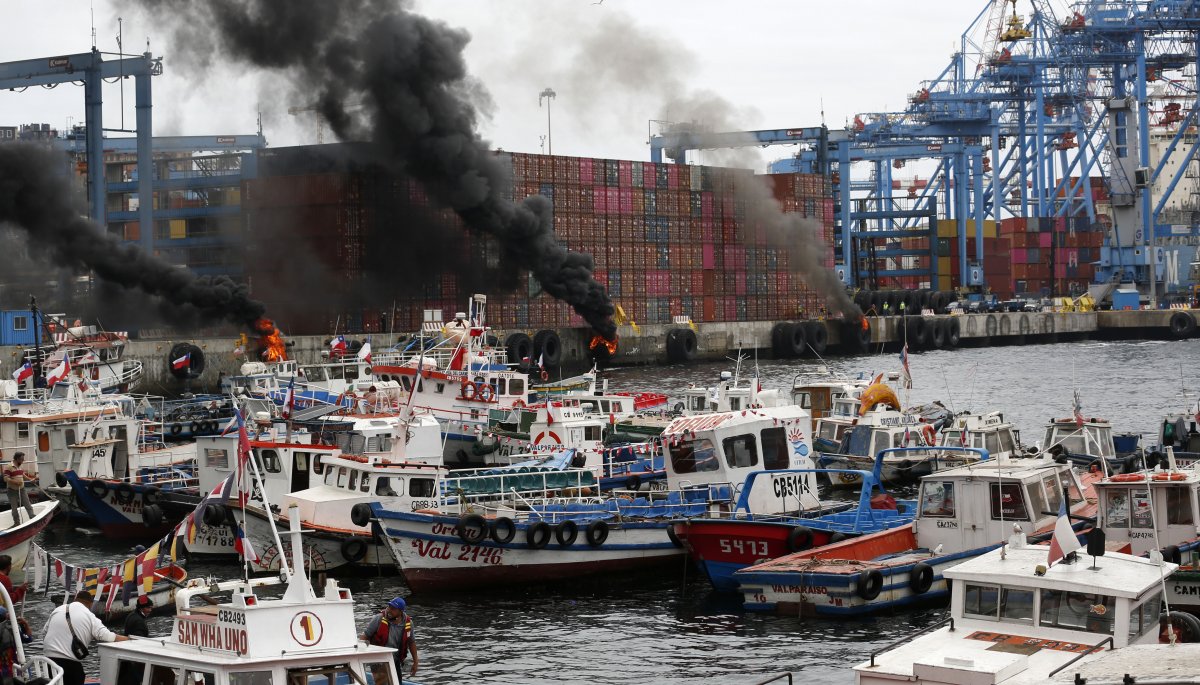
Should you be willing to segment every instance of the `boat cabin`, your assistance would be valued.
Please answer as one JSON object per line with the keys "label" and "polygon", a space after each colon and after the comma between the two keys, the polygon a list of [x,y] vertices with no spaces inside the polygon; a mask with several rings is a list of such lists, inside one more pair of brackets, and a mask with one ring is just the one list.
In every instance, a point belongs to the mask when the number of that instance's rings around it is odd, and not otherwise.
{"label": "boat cabin", "polygon": [[438,490],[442,468],[438,465],[415,463],[396,463],[379,455],[363,456],[357,455],[335,454],[321,458],[322,477],[313,487],[285,494],[278,501],[284,509],[296,505],[301,521],[306,525],[354,532],[370,536],[371,524],[360,526],[352,522],[351,511],[354,505],[363,502],[380,502],[392,510],[411,511],[436,507],[439,503]]}
{"label": "boat cabin", "polygon": [[867,380],[852,380],[832,379],[825,375],[814,379],[807,375],[797,375],[793,380],[793,385],[790,395],[793,403],[809,411],[813,421],[814,434],[822,419],[834,416],[839,404],[852,405],[857,416],[858,396],[866,386]]}
{"label": "boat cabin", "polygon": [[949,568],[943,574],[952,581],[949,626],[913,638],[854,667],[859,685],[900,682],[955,684],[1004,682],[1021,685],[1046,682],[1065,665],[1098,658],[1106,651],[1157,643],[1162,605],[1162,578],[1177,567],[1113,551],[1096,559],[1094,571],[1090,558],[1081,555],[1078,561],[1048,564],[1048,545],[1028,545],[1017,534],[1011,544]]}
{"label": "boat cabin", "polygon": [[836,451],[841,443],[847,430],[857,423],[860,403],[857,397],[840,397],[832,400],[832,405],[829,412],[823,417],[816,419],[814,430],[814,444],[818,452],[831,451]]}
{"label": "boat cabin", "polygon": [[1120,543],[1129,542],[1133,554],[1143,554],[1167,545],[1176,545],[1197,539],[1197,523],[1200,519],[1197,497],[1200,488],[1200,474],[1189,471],[1156,471],[1122,474],[1106,478],[1094,484],[1097,495],[1099,512],[1098,525],[1105,531],[1108,541]]}
{"label": "boat cabin", "polygon": [[1197,417],[1200,413],[1200,407],[1189,413],[1172,413],[1165,416],[1158,429],[1158,440],[1159,450],[1165,451],[1165,447],[1171,447],[1175,454],[1178,466],[1185,468],[1191,467],[1200,457],[1200,434]]}
{"label": "boat cabin", "polygon": [[782,405],[786,403],[777,390],[772,389],[762,390],[758,378],[752,378],[744,385],[738,374],[722,371],[720,377],[720,381],[716,386],[706,387],[692,384],[682,391],[683,401],[676,404],[676,409],[685,414],[695,414],[737,411],[757,407]]}
{"label": "boat cabin", "polygon": [[996,411],[985,414],[964,413],[954,416],[949,425],[942,429],[940,443],[944,446],[961,446],[987,450],[991,457],[995,459],[1013,458],[1022,455],[1019,433],[1012,424],[1006,421],[1002,412]]}
{"label": "boat cabin", "polygon": [[[675,418],[666,428],[661,437],[669,490],[707,488],[711,491],[728,489],[730,495],[736,494],[751,472],[815,468],[808,436],[811,419],[806,411],[794,405],[781,406]],[[790,474],[757,477],[747,502],[751,513],[779,513],[819,507],[815,473]]]}
{"label": "boat cabin", "polygon": [[[252,454],[262,479],[255,479],[250,501],[261,501],[264,489],[268,500],[274,502],[288,492],[308,488],[323,476],[322,460],[337,453],[337,448],[313,443],[312,434],[302,430],[293,431],[288,442],[285,428],[281,424],[269,426],[260,431],[248,424]],[[225,436],[201,436],[196,439],[198,464],[199,492],[211,492],[238,467],[238,437],[235,432]]]}
{"label": "boat cabin", "polygon": [[1063,491],[1067,492],[1069,512],[1077,513],[1087,506],[1080,481],[1069,465],[1043,461],[1005,462],[989,459],[969,465],[938,471],[921,479],[915,533],[921,547],[933,549],[941,545],[947,550],[965,550],[991,546],[1008,537],[1016,526],[1028,535],[1053,524],[1057,519]]}

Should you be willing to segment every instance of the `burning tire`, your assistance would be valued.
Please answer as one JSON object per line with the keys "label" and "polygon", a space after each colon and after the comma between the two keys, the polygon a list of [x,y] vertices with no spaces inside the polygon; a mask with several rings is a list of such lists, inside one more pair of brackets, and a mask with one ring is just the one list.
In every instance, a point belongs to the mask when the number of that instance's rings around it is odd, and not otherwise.
{"label": "burning tire", "polygon": [[667,336],[666,349],[668,360],[674,363],[692,361],[696,356],[698,345],[695,332],[688,328],[679,328],[670,330]]}
{"label": "burning tire", "polygon": [[[171,348],[166,359],[168,369],[172,375],[181,380],[199,378],[205,369],[205,354],[199,347],[190,343],[178,343]],[[188,357],[188,364],[180,368],[175,368],[175,361]]]}
{"label": "burning tire", "polygon": [[862,324],[865,318],[858,322],[854,322],[848,321],[843,324],[841,335],[842,343],[847,349],[854,351],[864,351],[869,348],[871,341],[871,332],[869,326],[864,328]]}

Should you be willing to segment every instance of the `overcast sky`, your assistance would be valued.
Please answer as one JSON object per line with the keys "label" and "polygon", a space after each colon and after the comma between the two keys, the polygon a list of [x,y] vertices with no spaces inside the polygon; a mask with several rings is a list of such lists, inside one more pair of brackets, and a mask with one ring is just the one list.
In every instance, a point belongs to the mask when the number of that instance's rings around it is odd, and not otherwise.
{"label": "overcast sky", "polygon": [[[933,78],[947,65],[962,33],[985,5],[977,0],[927,0],[918,4],[877,0],[762,0],[737,3],[712,0],[511,0],[417,0],[416,10],[471,33],[467,64],[491,96],[492,105],[481,134],[496,146],[513,151],[538,152],[547,127],[545,107],[539,107],[539,93],[548,86],[557,93],[550,110],[554,154],[647,160],[650,120],[686,118],[714,110],[714,119],[745,130],[818,125],[823,111],[829,127],[842,127],[855,113],[898,110],[924,79]],[[116,51],[117,16],[124,16],[124,51],[143,52],[148,38],[153,55],[163,55],[165,73],[154,81],[156,135],[237,134],[255,131],[260,110],[269,145],[277,146],[316,142],[319,127],[311,115],[289,116],[287,107],[306,104],[272,94],[262,75],[223,70],[200,78],[172,58],[171,36],[136,15],[119,0],[94,0],[97,42],[102,51]],[[91,45],[91,4],[88,0],[4,0],[0,60],[5,62],[87,51]],[[83,120],[83,88],[65,83],[57,88],[0,93],[0,124],[46,122],[60,129]],[[105,85],[106,129],[121,126],[120,90],[118,84]],[[125,125],[133,128],[133,81],[125,83]],[[786,148],[774,148],[768,158],[787,156]]]}

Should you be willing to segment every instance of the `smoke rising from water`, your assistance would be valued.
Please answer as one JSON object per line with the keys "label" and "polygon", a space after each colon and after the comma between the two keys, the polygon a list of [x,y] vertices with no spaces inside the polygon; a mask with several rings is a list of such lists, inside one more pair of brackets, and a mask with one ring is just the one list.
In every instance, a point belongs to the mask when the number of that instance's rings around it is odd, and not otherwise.
{"label": "smoke rising from water", "polygon": [[[481,87],[468,76],[462,53],[470,37],[465,32],[410,12],[408,3],[389,0],[135,0],[157,20],[174,26],[174,46],[187,47],[191,58],[203,62],[220,53],[261,68],[275,69],[291,86],[299,101],[313,102],[338,139],[370,141],[374,161],[420,182],[434,203],[454,209],[468,227],[497,239],[503,262],[527,269],[550,295],[571,305],[592,327],[610,339],[615,336],[612,301],[595,278],[592,256],[568,251],[555,240],[547,201],[537,196],[512,203],[501,196],[509,181],[500,163],[476,133],[481,104],[488,102]],[[390,228],[420,241],[424,236],[408,232],[402,216]]]}
{"label": "smoke rising from water", "polygon": [[31,247],[57,266],[78,273],[92,272],[105,283],[163,298],[185,309],[176,312],[181,315],[192,314],[209,321],[228,320],[247,328],[264,313],[263,305],[249,297],[246,287],[224,277],[196,276],[186,269],[172,265],[110,235],[83,215],[84,209],[69,182],[65,156],[40,146],[22,143],[0,144],[0,224],[15,226],[24,232]]}

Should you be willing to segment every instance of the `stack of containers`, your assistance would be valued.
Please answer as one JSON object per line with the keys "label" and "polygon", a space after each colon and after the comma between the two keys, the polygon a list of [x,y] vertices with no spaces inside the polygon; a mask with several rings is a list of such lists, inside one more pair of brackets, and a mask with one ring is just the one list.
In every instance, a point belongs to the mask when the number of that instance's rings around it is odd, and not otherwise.
{"label": "stack of containers", "polygon": [[1000,233],[1011,241],[1011,295],[1055,296],[1084,292],[1093,281],[1096,263],[1100,258],[1100,250],[1107,232],[1106,223],[1091,222],[1087,217],[1039,217],[1002,219]]}

